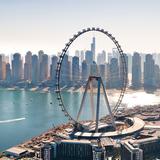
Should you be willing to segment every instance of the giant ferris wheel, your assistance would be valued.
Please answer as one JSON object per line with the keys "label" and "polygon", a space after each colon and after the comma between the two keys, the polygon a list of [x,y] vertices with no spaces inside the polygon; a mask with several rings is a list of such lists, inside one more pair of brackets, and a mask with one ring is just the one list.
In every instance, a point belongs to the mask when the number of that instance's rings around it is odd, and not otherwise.
{"label": "giant ferris wheel", "polygon": [[[79,122],[79,117],[81,113],[86,95],[87,90],[91,84],[92,80],[95,80],[97,83],[97,109],[95,122],[96,124],[96,131],[94,132],[98,132],[98,128],[99,114],[99,107],[100,107],[98,102],[100,97],[100,86],[102,86],[103,93],[105,98],[106,105],[107,107],[112,120],[112,124],[115,125],[114,120],[114,116],[116,113],[121,103],[126,89],[127,83],[127,71],[125,59],[125,56],[122,49],[118,42],[113,35],[103,29],[93,27],[91,28],[83,29],[77,33],[73,35],[73,37],[69,39],[68,44],[67,42],[59,57],[59,59],[57,63],[56,74],[56,89],[57,99],[61,108],[62,111],[66,117],[75,124],[82,125],[80,121]],[[80,36],[88,32],[99,32],[103,34],[113,42],[117,49],[120,59],[122,66],[122,85],[118,99],[115,105],[111,107],[110,106],[109,102],[104,85],[102,79],[99,75],[95,76],[90,75],[88,78],[81,104],[78,114],[76,118],[73,118],[67,109],[66,105],[64,102],[63,97],[61,91],[61,84],[60,86],[61,74],[62,64],[65,56],[69,48],[76,39]]]}

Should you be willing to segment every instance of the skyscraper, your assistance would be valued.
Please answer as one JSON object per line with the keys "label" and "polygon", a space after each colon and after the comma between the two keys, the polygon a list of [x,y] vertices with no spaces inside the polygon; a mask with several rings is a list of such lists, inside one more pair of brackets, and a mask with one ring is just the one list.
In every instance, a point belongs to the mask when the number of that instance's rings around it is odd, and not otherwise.
{"label": "skyscraper", "polygon": [[98,67],[95,61],[93,61],[93,62],[90,66],[90,75],[93,76],[98,76],[99,72],[98,71]]}
{"label": "skyscraper", "polygon": [[111,61],[109,69],[110,69],[109,76],[110,76],[109,81],[109,87],[112,88],[119,88],[119,83],[120,85],[119,80],[119,72],[118,59],[116,58],[112,58]]}
{"label": "skyscraper", "polygon": [[85,59],[87,63],[88,64],[92,64],[93,62],[93,52],[88,50],[85,52]]}
{"label": "skyscraper", "polygon": [[106,63],[105,68],[106,68],[105,71],[106,69],[105,73],[106,87],[106,88],[110,88],[110,64],[108,63]]}
{"label": "skyscraper", "polygon": [[141,57],[139,53],[135,52],[133,56],[132,57],[132,84],[133,88],[139,88],[141,85]]}
{"label": "skyscraper", "polygon": [[56,80],[56,69],[58,58],[57,56],[53,56],[51,59],[50,73],[50,77],[51,81],[55,84]]}
{"label": "skyscraper", "polygon": [[42,58],[43,54],[44,56],[44,51],[42,50],[41,49],[38,53],[39,64],[40,62],[41,64]]}
{"label": "skyscraper", "polygon": [[128,73],[132,73],[132,54],[128,53],[127,52],[128,60]]}
{"label": "skyscraper", "polygon": [[79,57],[75,56],[72,58],[72,80],[74,84],[80,80],[80,75],[79,62]]}
{"label": "skyscraper", "polygon": [[117,58],[118,60],[120,55],[118,49],[116,48],[112,48],[112,58]]}
{"label": "skyscraper", "polygon": [[160,53],[155,53],[153,54],[153,58],[155,62],[155,64],[156,64],[160,66]]}
{"label": "skyscraper", "polygon": [[31,81],[31,76],[32,72],[31,74],[32,66],[32,52],[28,51],[25,56],[24,70],[24,80],[28,80]]}
{"label": "skyscraper", "polygon": [[106,62],[106,52],[104,51],[103,50],[101,54],[100,52],[97,56],[97,64],[100,65],[101,64],[105,64]]}
{"label": "skyscraper", "polygon": [[85,59],[82,63],[82,81],[86,81],[87,80],[89,75],[88,74],[88,66],[86,61]]}
{"label": "skyscraper", "polygon": [[2,53],[0,56],[0,80],[5,80],[6,76],[6,66],[5,57]]}
{"label": "skyscraper", "polygon": [[13,81],[14,83],[19,82],[22,78],[22,64],[21,55],[19,53],[15,53],[13,56],[12,65],[12,73]]}
{"label": "skyscraper", "polygon": [[160,87],[160,69],[159,65],[156,64],[154,68],[155,76],[155,85],[156,89],[158,87]]}
{"label": "skyscraper", "polygon": [[93,55],[93,59],[95,62],[95,47],[96,49],[95,37],[93,37],[92,40],[91,47],[91,51]]}
{"label": "skyscraper", "polygon": [[155,67],[155,63],[153,59],[153,56],[151,54],[147,54],[145,57],[144,68],[144,88],[148,89],[156,87],[155,86],[155,71],[154,73],[155,69],[154,71]]}
{"label": "skyscraper", "polygon": [[39,67],[38,56],[37,55],[33,55],[32,58],[32,65],[31,78],[32,84],[36,85],[38,81],[39,75]]}
{"label": "skyscraper", "polygon": [[70,76],[71,72],[70,73],[71,69],[70,71],[71,68],[70,63],[68,59],[68,55],[65,55],[62,63],[61,70],[61,75],[60,82],[61,86],[68,85],[70,81],[70,78],[71,74]]}
{"label": "skyscraper", "polygon": [[108,63],[110,63],[112,58],[114,58],[119,59],[119,55],[120,57],[119,52],[117,49],[118,48],[112,48],[112,52],[109,52],[108,55]]}
{"label": "skyscraper", "polygon": [[80,51],[78,50],[75,51],[75,56],[79,57],[80,55]]}
{"label": "skyscraper", "polygon": [[11,71],[10,64],[8,62],[6,65],[6,81],[7,83],[11,83],[12,79],[11,75]]}
{"label": "skyscraper", "polygon": [[97,67],[99,68],[99,73],[101,77],[104,84],[106,84],[106,65],[105,64],[101,64]]}
{"label": "skyscraper", "polygon": [[40,81],[44,81],[48,79],[48,55],[47,54],[43,54],[41,58],[40,67]]}
{"label": "skyscraper", "polygon": [[146,54],[144,53],[140,53],[141,59],[141,72],[144,73],[144,66],[145,58]]}
{"label": "skyscraper", "polygon": [[77,50],[75,52],[75,56],[79,57],[79,64],[81,65],[84,59],[84,51],[82,49],[81,51]]}
{"label": "skyscraper", "polygon": [[4,79],[3,78],[3,58],[1,54],[0,56],[0,80]]}
{"label": "skyscraper", "polygon": [[125,75],[124,71],[126,71],[126,77],[128,81],[128,58],[127,54],[124,54],[125,64],[123,61],[120,55],[119,58],[119,68],[120,72],[119,70],[120,85],[121,87],[125,87],[123,86],[124,84],[123,85],[124,81],[124,77]]}
{"label": "skyscraper", "polygon": [[67,86],[68,85],[69,85],[72,79],[72,65],[71,60],[68,60],[68,72],[67,70],[68,74],[68,78],[67,76],[68,82]]}
{"label": "skyscraper", "polygon": [[160,53],[158,53],[157,56],[157,63],[155,64],[159,65],[160,68]]}
{"label": "skyscraper", "polygon": [[80,52],[80,63],[81,65],[84,59],[84,51],[82,49]]}

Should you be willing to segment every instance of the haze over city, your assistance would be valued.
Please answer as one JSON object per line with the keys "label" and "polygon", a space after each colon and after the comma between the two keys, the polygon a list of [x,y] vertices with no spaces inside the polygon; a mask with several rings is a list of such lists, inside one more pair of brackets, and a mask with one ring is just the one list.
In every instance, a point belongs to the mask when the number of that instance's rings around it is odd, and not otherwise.
{"label": "haze over city", "polygon": [[4,0],[0,2],[0,160],[13,160],[17,159],[28,160],[160,160],[160,28],[160,0],[66,0]]}
{"label": "haze over city", "polygon": [[[40,49],[44,50],[48,54],[55,54],[60,51],[64,46],[64,45],[72,35],[82,28],[86,28],[90,26],[100,27],[104,28],[113,34],[121,44],[124,52],[133,52],[135,51],[147,53],[160,52],[159,42],[160,40],[160,23],[159,19],[160,15],[160,9],[159,11],[160,1],[158,0],[136,0],[132,1],[124,0],[119,1],[113,0],[100,0],[102,1],[94,0],[83,0],[79,1],[71,0],[68,1],[64,0],[55,1],[57,0],[30,0],[26,1],[22,0],[7,0],[1,1],[0,10],[0,20],[1,24],[0,35],[0,53],[9,54],[17,52],[24,54],[29,50],[36,54]],[[78,42],[73,50],[80,49],[87,49],[90,39],[86,38],[82,38],[82,40]],[[97,51],[101,50],[102,46],[107,46],[107,44],[103,42],[103,37],[96,41],[100,43],[99,48],[97,45]],[[79,45],[83,45],[83,48]]]}

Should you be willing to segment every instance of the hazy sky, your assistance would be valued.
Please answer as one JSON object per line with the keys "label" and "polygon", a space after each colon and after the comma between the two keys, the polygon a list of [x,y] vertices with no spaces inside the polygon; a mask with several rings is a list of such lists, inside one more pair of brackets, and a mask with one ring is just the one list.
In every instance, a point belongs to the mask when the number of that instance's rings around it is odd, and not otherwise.
{"label": "hazy sky", "polygon": [[[83,28],[92,27],[92,26],[104,28],[113,34],[120,43],[125,52],[131,52],[136,51],[149,53],[154,52],[160,52],[160,0],[0,0],[0,53],[4,53],[9,54],[17,51],[23,54],[30,49],[34,53],[41,49],[50,54],[55,54],[63,48],[65,44],[72,35]],[[81,49],[87,49],[88,41],[84,38],[78,42],[85,46]],[[104,43],[103,38],[97,39],[97,43],[102,44]],[[74,49],[80,49],[78,44]],[[100,46],[97,50],[103,50]]]}

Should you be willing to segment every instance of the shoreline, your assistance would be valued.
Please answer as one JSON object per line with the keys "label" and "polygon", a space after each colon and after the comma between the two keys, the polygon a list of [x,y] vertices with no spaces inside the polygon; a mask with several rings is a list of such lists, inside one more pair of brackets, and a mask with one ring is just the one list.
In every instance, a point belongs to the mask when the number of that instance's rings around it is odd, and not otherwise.
{"label": "shoreline", "polygon": [[[53,138],[56,137],[57,139],[57,136],[54,135],[54,134],[55,134],[55,130],[53,129],[60,130],[62,129],[60,128],[64,128],[65,131],[65,126],[69,125],[68,124],[68,123],[64,124],[59,125],[61,126],[57,126],[54,128],[46,129],[48,130],[39,135],[19,144],[16,146],[21,146],[21,144],[23,145],[24,144],[28,145],[28,143],[32,144],[32,141],[36,141],[38,143],[39,143],[38,141],[40,141],[41,138],[39,140],[39,137],[44,137],[45,138],[49,134],[53,134],[53,135],[55,136],[54,137],[52,135]],[[146,92],[143,90],[135,90],[127,89],[126,94],[142,92]],[[147,110],[146,107],[147,109],[147,105],[141,106],[139,104],[139,106],[138,105],[134,107],[133,108],[129,108],[128,106],[127,110],[128,110],[132,109],[131,110],[132,113],[133,111],[137,106],[139,107],[140,106],[141,107],[145,109],[143,110]],[[25,91],[34,92],[42,92],[42,91],[41,90],[35,91],[36,90],[30,91],[31,90],[27,90]],[[46,139],[48,138],[44,139],[47,141],[54,140],[52,139],[48,139],[50,138]],[[116,93],[120,91],[118,90],[114,90],[115,94],[118,94]],[[16,88],[14,88],[14,90],[16,90],[23,91]],[[10,90],[12,91],[13,89],[12,88],[10,89],[9,87],[9,91]],[[68,91],[64,91],[67,92],[71,92],[69,89]],[[79,90],[75,92],[77,92],[79,93],[79,91]],[[158,105],[154,105],[152,106],[156,106]],[[159,91],[156,92],[160,93]],[[45,93],[47,92],[43,92],[44,94]],[[82,93],[83,89],[82,91],[80,93]],[[73,91],[74,94],[75,91]],[[4,89],[6,88],[1,88]],[[139,108],[137,109],[139,110]],[[64,127],[61,127],[62,126]],[[38,136],[38,139],[37,138]]]}
{"label": "shoreline", "polygon": [[[40,87],[26,88],[12,87],[6,88],[8,87],[0,87],[0,89],[5,89],[9,91],[25,91],[36,92],[51,93],[55,93],[54,89],[49,87],[39,88]],[[138,89],[126,88],[124,95],[125,94],[140,92],[144,92],[150,94],[156,94],[159,96],[160,94],[160,90],[160,89],[154,90],[155,91],[151,90],[145,90],[142,88]],[[60,92],[65,92],[80,93],[84,93],[85,88],[81,87],[76,89],[72,87],[69,88],[60,90],[62,91]],[[122,91],[119,89],[106,89],[107,92],[111,95],[113,94],[111,93],[119,93]],[[93,90],[94,95],[97,91],[97,90],[95,87]],[[90,91],[87,92],[90,93]],[[101,92],[102,94],[102,89]],[[159,93],[159,94],[158,94],[156,93]]]}
{"label": "shoreline", "polygon": [[[69,122],[66,122],[68,123],[58,125],[58,126],[51,128],[44,132],[40,134],[17,145],[11,147],[11,148],[16,147],[27,150],[34,153],[40,150],[40,148],[44,143],[48,143],[58,141],[62,139],[67,139],[67,137],[70,132],[73,128],[73,123]],[[159,115],[158,112],[159,110],[160,112],[160,104],[156,105],[152,105],[140,106],[136,106],[132,108],[128,108],[123,111],[122,112],[122,116],[129,116],[134,117],[134,116],[138,117],[142,119],[148,124],[150,123],[150,120],[147,121],[147,117],[149,120],[149,118],[156,119],[152,121],[156,121],[157,116]],[[103,121],[107,120],[107,117],[104,117],[100,120]],[[2,154],[6,151],[2,151],[1,154]],[[160,122],[159,118],[157,121],[159,121]]]}

